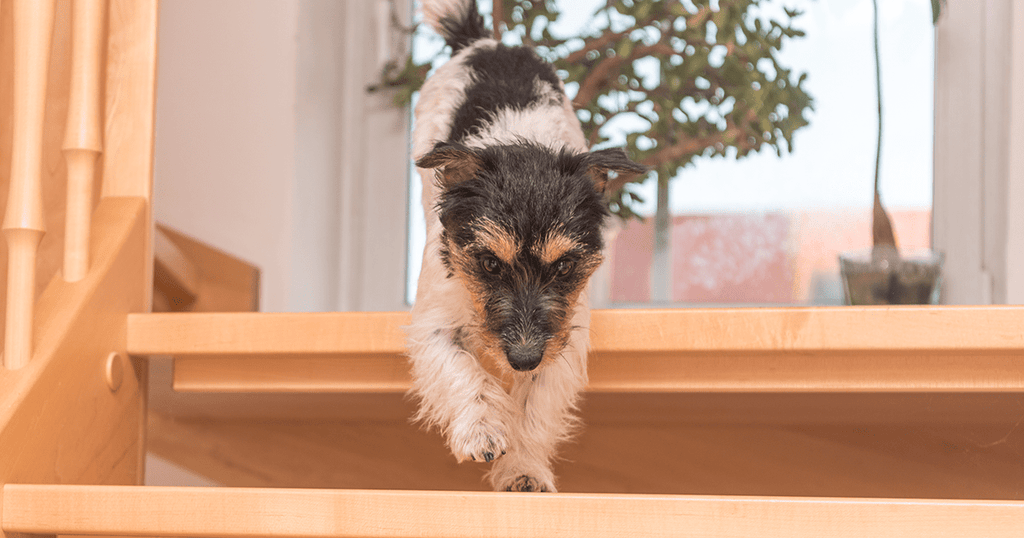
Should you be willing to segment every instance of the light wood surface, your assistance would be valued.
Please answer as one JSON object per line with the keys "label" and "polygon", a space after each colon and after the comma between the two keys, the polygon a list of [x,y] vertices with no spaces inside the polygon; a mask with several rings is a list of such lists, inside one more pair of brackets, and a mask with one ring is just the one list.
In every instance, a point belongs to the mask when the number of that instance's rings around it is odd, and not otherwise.
{"label": "light wood surface", "polygon": [[[648,416],[628,401],[617,401],[621,408],[635,410],[633,417],[607,413],[608,406],[586,399],[581,416],[584,425],[579,434],[561,449],[555,468],[560,492],[847,497],[878,497],[1024,500],[1024,465],[1018,456],[1024,449],[1024,432],[1013,419],[999,424],[973,424],[959,421],[883,423],[762,423],[755,420],[719,420],[717,416],[654,414]],[[457,464],[439,436],[407,422],[414,409],[409,406],[388,420],[239,419],[185,418],[150,412],[147,446],[152,453],[227,487],[262,487],[455,490],[487,490],[486,464]]]}
{"label": "light wood surface", "polygon": [[[54,276],[60,274],[63,262],[67,187],[67,170],[61,148],[64,140],[71,68],[71,0],[57,0],[54,14],[53,33],[49,68],[43,131],[42,174],[42,201],[46,232],[39,244],[36,266],[34,295],[36,300]],[[9,192],[8,175],[12,164],[14,75],[13,54],[13,1],[0,1],[0,207],[5,208]],[[7,247],[1,247],[0,253],[0,303],[6,303],[7,265]],[[94,203],[99,197],[99,182],[95,182]],[[0,320],[6,320],[5,309],[0,308]]]}
{"label": "light wood surface", "polygon": [[65,150],[68,185],[64,259],[62,275],[67,282],[76,282],[85,277],[89,267],[89,251],[93,205],[92,199],[95,168],[98,152],[77,148],[69,148]]}
{"label": "light wood surface", "polygon": [[8,273],[5,329],[4,336],[3,366],[9,370],[16,370],[28,364],[34,352],[32,331],[35,312],[36,263],[39,243],[42,237],[42,231],[23,229],[5,229],[4,234],[8,249]]}
{"label": "light wood surface", "polygon": [[39,244],[46,230],[43,212],[42,181],[43,133],[55,5],[54,0],[13,0],[14,14],[14,67],[13,136],[9,191],[2,229],[8,245],[8,271],[5,332],[3,363],[7,369],[17,369],[27,365],[32,355],[32,322],[34,314],[36,262]]}
{"label": "light wood surface", "polygon": [[[122,186],[110,190],[109,196],[131,196],[135,192],[150,193],[152,176],[152,129],[155,82],[156,42],[156,0],[108,0],[108,40],[104,40],[104,78],[103,135],[107,154],[102,157],[97,171]],[[36,300],[54,276],[60,273],[63,265],[67,187],[67,169],[62,149],[65,139],[71,81],[72,1],[56,0],[53,39],[46,98],[42,176],[43,204],[46,233],[39,245],[34,295]],[[12,165],[14,70],[13,62],[14,4],[13,0],[1,0],[0,5],[0,207],[6,207],[9,188],[7,177]],[[0,303],[6,303],[7,247],[0,248]],[[93,211],[100,198],[103,181],[96,181],[93,188]],[[0,323],[6,319],[6,309],[0,309]]]}
{"label": "light wood surface", "polygon": [[25,229],[45,232],[41,190],[41,176],[44,118],[46,103],[49,62],[53,35],[55,0],[9,0],[13,4],[14,63],[13,124],[14,134],[11,152],[10,188],[3,226],[4,229]]}
{"label": "light wood surface", "polygon": [[591,537],[668,536],[719,537],[723,536],[806,537],[966,536],[1017,537],[1024,533],[1024,503],[1011,501],[958,501],[669,496],[383,491],[348,491],[228,488],[179,488],[18,485],[4,485],[3,524],[4,532],[170,536],[393,537],[530,537],[546,535]]}
{"label": "light wood surface", "polygon": [[158,1],[154,0],[109,0],[110,31],[107,44],[104,112],[107,118],[104,136],[102,197],[121,196],[140,197],[150,200],[152,194],[153,147],[155,108]]}
{"label": "light wood surface", "polygon": [[70,282],[80,281],[88,271],[91,219],[96,161],[102,150],[102,61],[104,56],[106,0],[75,0],[72,10],[72,54],[71,79],[65,136],[63,147],[68,168],[68,188],[63,277]]}
{"label": "light wood surface", "polygon": [[[585,396],[586,405],[610,420],[664,424],[667,428],[679,424],[838,424],[852,427],[859,424],[934,424],[963,423],[1014,426],[1024,413],[1024,395],[1017,393],[885,393],[684,392],[664,393],[588,392]],[[293,420],[336,421],[406,421],[415,409],[403,393],[260,393],[182,392],[173,390],[173,359],[160,358],[149,361],[151,374],[150,406],[159,412],[177,417],[201,419],[235,419],[256,421]]]}
{"label": "light wood surface", "polygon": [[257,311],[259,307],[260,270],[253,265],[201,241],[158,223],[156,227],[155,282],[154,311],[173,312],[187,311],[198,312],[218,312]]}
{"label": "light wood surface", "polygon": [[103,65],[106,41],[106,0],[73,0],[72,7],[71,87],[68,100],[67,121],[63,146],[65,150],[72,148],[101,152],[103,148],[102,137]]}
{"label": "light wood surface", "polygon": [[126,313],[143,310],[141,283],[145,261],[141,254],[146,231],[144,199],[106,199],[97,209],[94,221],[97,233],[93,241],[94,265],[88,276],[76,284],[54,277],[38,300],[35,327],[37,338],[35,360],[17,371],[0,371],[0,483],[25,482],[98,484],[132,484],[141,481],[145,406],[144,386],[138,381],[144,378],[146,364],[137,362],[125,371],[117,391],[112,391],[105,378],[106,359],[112,351],[124,352]]}
{"label": "light wood surface", "polygon": [[[126,63],[124,48],[107,50],[104,27],[116,41],[144,47],[150,42],[150,72],[155,68],[155,18],[149,27],[129,18],[131,10],[155,9],[155,1],[112,2],[121,7],[106,27],[93,12],[89,31],[71,31],[72,1],[0,1],[0,144],[27,138],[39,139],[36,149],[22,150],[23,142],[10,142],[11,153],[0,149],[0,165],[15,170],[35,165],[37,186],[26,187],[15,178],[2,194],[8,207],[4,227],[17,244],[25,231],[39,235],[45,228],[50,230],[39,244],[39,262],[34,270],[15,270],[26,265],[11,260],[12,272],[27,273],[12,293],[28,298],[14,301],[34,304],[34,314],[28,316],[12,308],[3,315],[31,327],[32,360],[17,370],[0,370],[0,483],[25,482],[101,484],[139,484],[143,474],[145,403],[146,362],[122,360],[108,362],[108,357],[126,357],[126,314],[147,310],[149,221],[148,198],[111,197],[99,202],[98,182],[91,187],[72,186],[73,196],[93,194],[76,211],[92,215],[93,236],[87,239],[92,268],[73,284],[59,277],[65,231],[66,170],[61,153],[62,140],[69,141],[72,176],[84,170],[96,157],[80,158],[81,152],[95,153],[99,131],[132,133],[131,137],[152,141],[152,130],[140,134],[132,130],[152,120],[153,110],[130,105],[147,95],[144,85],[123,84],[103,98],[118,104],[103,115],[92,105],[86,121],[68,131],[68,108],[76,108],[75,101],[100,99],[98,91],[71,91],[71,38],[91,34],[91,63],[145,73],[145,63]],[[20,88],[24,63],[19,34],[33,26],[52,28],[51,45],[36,43],[31,64],[38,72],[30,92]],[[152,178],[148,168],[128,171],[137,185],[148,185]],[[129,148],[128,162],[146,158],[145,147]],[[120,158],[107,159],[107,172],[121,168]],[[95,64],[88,84],[98,84]],[[35,110],[34,119],[27,121],[23,112]],[[39,85],[40,73],[48,77],[48,85]],[[33,103],[27,106],[19,95],[29,95]],[[7,275],[7,253],[0,260]],[[27,23],[26,17],[50,20]],[[72,110],[72,124],[80,116]]]}
{"label": "light wood surface", "polygon": [[164,234],[157,228],[154,238],[154,299],[153,312],[171,312],[190,311],[196,300],[200,279],[199,270],[191,260]]}
{"label": "light wood surface", "polygon": [[[108,35],[106,55],[104,115],[106,119],[103,137],[102,170],[102,197],[139,197],[152,201],[156,88],[158,0],[108,0]],[[148,262],[143,269],[143,283],[144,305],[152,305],[153,266]],[[153,259],[152,234],[150,230],[145,240],[144,253],[146,259]],[[147,221],[151,231],[153,224],[152,205],[147,205]]]}
{"label": "light wood surface", "polygon": [[[639,310],[599,310],[592,312],[592,348],[602,352],[700,352],[723,353],[760,352],[776,353],[905,352],[955,351],[962,352],[1024,352],[1024,308],[1015,306],[913,306],[909,307],[815,307]],[[142,354],[161,352],[174,354],[400,352],[405,348],[401,327],[409,322],[405,312],[348,312],[338,313],[190,314],[132,315],[132,347]]]}
{"label": "light wood surface", "polygon": [[[648,310],[606,310],[593,312],[589,390],[601,392],[747,391],[860,392],[991,392],[1024,390],[1024,307],[854,307],[833,308]],[[404,391],[409,385],[401,327],[409,321],[406,313],[144,314],[129,317],[129,351],[141,355],[164,354],[176,356],[175,388],[188,391],[263,392],[323,391],[327,392]]]}

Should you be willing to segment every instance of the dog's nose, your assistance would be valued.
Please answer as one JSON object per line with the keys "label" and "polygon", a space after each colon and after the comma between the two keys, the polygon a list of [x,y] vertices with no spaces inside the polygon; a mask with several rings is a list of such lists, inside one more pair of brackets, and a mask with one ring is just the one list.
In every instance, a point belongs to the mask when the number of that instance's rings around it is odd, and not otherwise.
{"label": "dog's nose", "polygon": [[517,371],[532,371],[541,363],[544,352],[544,345],[538,346],[513,346],[506,353],[508,362],[513,369]]}

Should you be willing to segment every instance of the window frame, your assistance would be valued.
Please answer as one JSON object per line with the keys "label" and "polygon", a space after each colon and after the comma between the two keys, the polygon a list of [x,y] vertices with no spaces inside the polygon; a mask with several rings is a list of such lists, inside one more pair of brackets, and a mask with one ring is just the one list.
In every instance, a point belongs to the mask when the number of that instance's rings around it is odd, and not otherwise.
{"label": "window frame", "polygon": [[[1024,228],[1024,153],[1010,150],[1024,146],[1024,61],[1012,61],[1024,58],[1024,8],[1014,9],[1012,0],[956,0],[947,4],[936,29],[933,247],[946,253],[943,302],[949,304],[1024,303],[1024,271],[1009,270],[1024,263],[1024,235],[1012,232]],[[347,125],[386,125],[386,129],[346,129],[342,136],[342,177],[338,307],[343,310],[407,309],[405,298],[408,203],[407,184],[408,110],[388,109],[386,96],[365,94],[365,86],[379,74],[379,52],[367,54],[367,43],[380,45],[381,23],[371,26],[358,22],[380,17],[380,4],[347,3],[346,68],[358,70],[359,76],[345,77],[342,115]],[[399,13],[409,12],[409,0],[394,0]],[[382,181],[389,176],[403,181]]]}
{"label": "window frame", "polygon": [[1010,150],[1024,144],[1024,116],[1020,104],[1024,103],[1024,67],[1019,60],[1024,52],[1024,9],[1013,9],[1013,0],[958,0],[948,3],[936,30],[933,246],[946,254],[943,302],[949,304],[985,304],[1018,303],[1024,301],[1024,275],[1009,269],[1024,259],[1024,238],[1012,232],[1024,225],[1024,158]]}
{"label": "window frame", "polygon": [[378,82],[385,62],[392,58],[400,58],[408,49],[408,38],[390,24],[392,9],[406,26],[411,12],[411,0],[379,0],[375,2],[344,2],[343,59],[346,73],[341,82],[339,189],[338,207],[340,223],[338,246],[336,308],[342,311],[395,311],[409,309],[406,300],[408,195],[410,128],[408,109],[393,106],[390,92],[369,93],[366,88]]}

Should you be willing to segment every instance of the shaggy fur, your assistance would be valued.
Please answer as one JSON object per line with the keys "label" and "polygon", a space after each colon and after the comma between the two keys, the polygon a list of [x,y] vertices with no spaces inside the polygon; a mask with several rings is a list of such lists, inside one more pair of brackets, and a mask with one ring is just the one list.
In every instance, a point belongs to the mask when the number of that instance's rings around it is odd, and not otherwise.
{"label": "shaggy fur", "polygon": [[458,461],[494,462],[488,477],[496,490],[556,491],[551,465],[557,446],[573,432],[578,395],[587,383],[586,357],[589,343],[589,312],[585,286],[601,261],[601,227],[607,213],[602,196],[608,172],[643,172],[618,149],[588,152],[578,120],[553,69],[528,48],[504,46],[489,38],[473,0],[424,0],[424,18],[452,47],[453,57],[424,84],[417,107],[413,152],[422,179],[427,238],[417,297],[407,335],[415,395],[419,401],[417,419],[440,430]]}

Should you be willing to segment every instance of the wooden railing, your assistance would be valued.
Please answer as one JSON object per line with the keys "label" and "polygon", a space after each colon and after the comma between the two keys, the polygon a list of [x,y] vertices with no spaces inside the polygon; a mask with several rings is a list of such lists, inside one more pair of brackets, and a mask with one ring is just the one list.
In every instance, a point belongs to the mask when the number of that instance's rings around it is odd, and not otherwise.
{"label": "wooden railing", "polygon": [[[13,0],[14,72],[12,152],[8,201],[3,227],[9,250],[8,260],[7,313],[5,326],[4,367],[13,370],[26,366],[32,355],[33,331],[38,247],[46,230],[42,189],[43,176],[42,172],[48,77],[53,39],[55,0]],[[81,281],[88,270],[93,185],[97,156],[102,152],[101,91],[103,83],[101,65],[104,49],[105,0],[77,0],[73,3],[71,86],[69,91],[64,149],[67,165],[68,184],[63,278],[69,282]]]}
{"label": "wooden railing", "polygon": [[0,0],[0,37],[0,66],[0,145],[0,205],[6,197],[2,227],[8,248],[0,248],[0,295],[4,296],[3,366],[0,370],[0,483],[32,481],[53,484],[135,484],[141,482],[145,371],[127,357],[124,332],[128,313],[147,312],[150,268],[153,117],[155,98],[156,0]]}
{"label": "wooden railing", "polygon": [[[62,238],[59,232],[55,241],[63,240],[62,279],[68,283],[81,282],[89,272],[96,185],[97,167],[103,155],[104,130],[118,138],[118,152],[104,169],[111,185],[103,184],[104,196],[149,196],[151,153],[152,131],[143,134],[140,148],[137,133],[129,133],[129,129],[151,127],[151,122],[127,126],[125,104],[132,105],[134,89],[130,84],[108,93],[103,91],[107,84],[153,79],[154,72],[124,73],[131,68],[131,51],[107,50],[118,45],[106,34],[108,0],[6,0],[10,10],[10,28],[13,35],[13,87],[11,103],[12,144],[3,228],[8,250],[3,365],[6,370],[17,370],[28,364],[34,352],[38,279],[52,276],[40,273],[40,244],[47,232],[47,221],[63,223]],[[141,150],[146,170],[132,170],[131,188],[126,188],[117,160],[127,153]],[[47,159],[56,150],[52,133],[62,123],[64,171]],[[52,184],[66,179],[65,207],[56,207],[52,200],[44,200],[44,190],[52,191]],[[118,13],[131,12],[139,8],[117,0]],[[43,210],[64,212],[62,216],[45,214]],[[147,44],[146,39],[139,43],[127,43],[131,48]],[[65,88],[53,88],[54,82],[65,84]],[[61,36],[54,40],[55,24]],[[104,106],[119,110],[109,110],[105,119]],[[47,80],[54,73],[58,74],[55,81]],[[66,116],[55,119],[65,109]]]}

